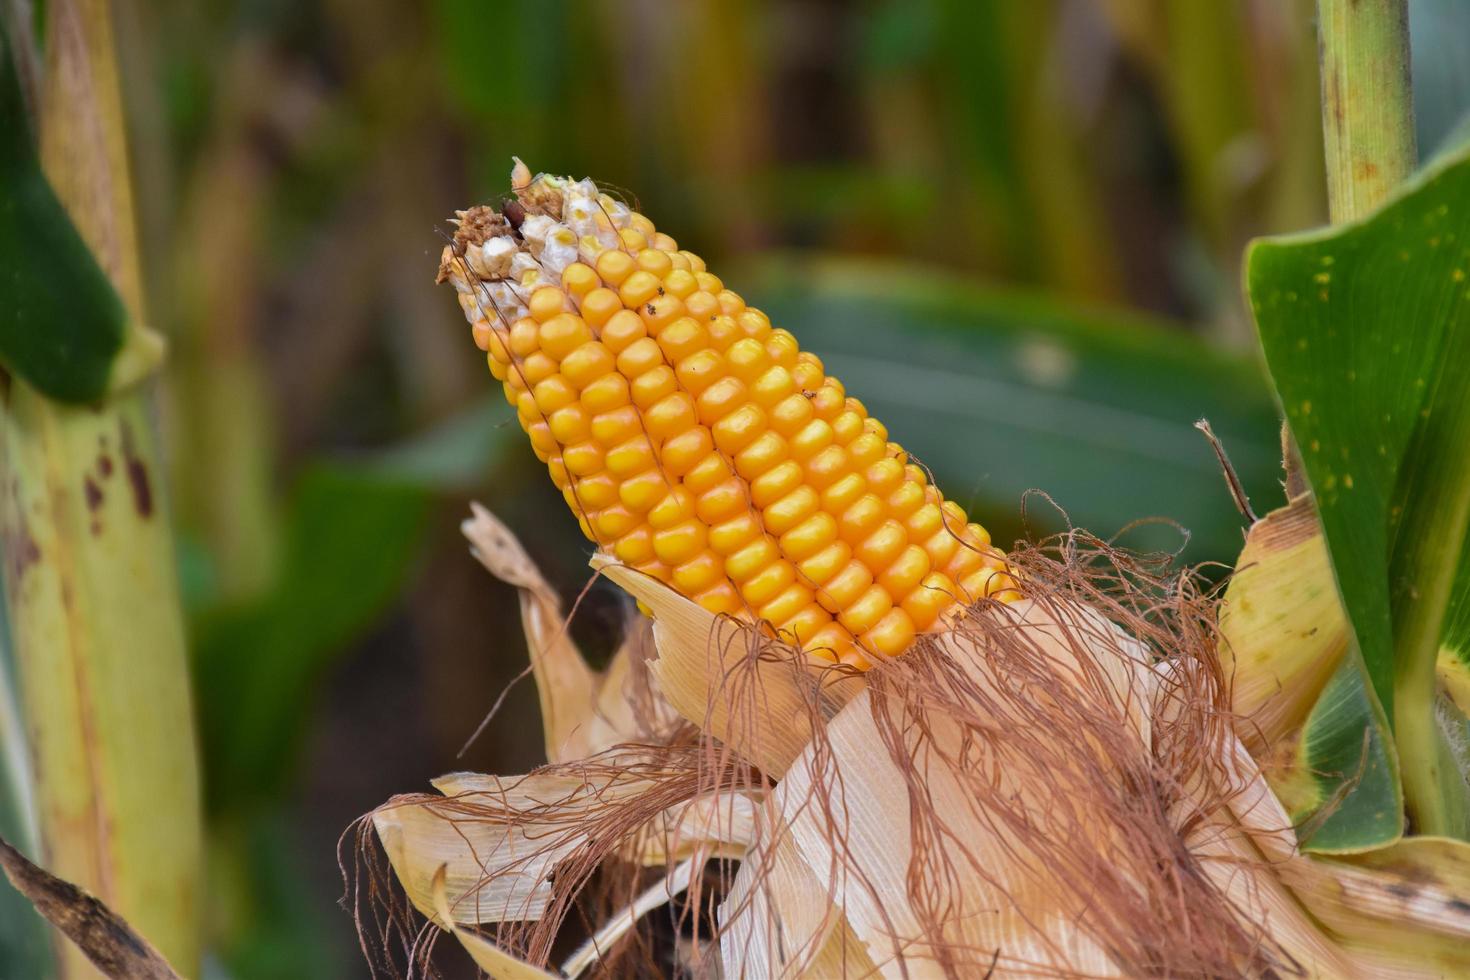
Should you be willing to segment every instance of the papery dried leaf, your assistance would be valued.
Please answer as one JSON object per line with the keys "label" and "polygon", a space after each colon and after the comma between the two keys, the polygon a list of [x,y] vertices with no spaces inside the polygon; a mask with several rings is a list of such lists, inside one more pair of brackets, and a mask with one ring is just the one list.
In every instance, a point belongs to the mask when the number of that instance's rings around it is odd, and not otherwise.
{"label": "papery dried leaf", "polygon": [[458,940],[477,965],[495,980],[562,980],[558,976],[541,969],[511,954],[470,930],[458,927],[448,904],[445,868],[441,868],[431,881],[431,898],[438,922],[443,923],[446,930]]}
{"label": "papery dried leaf", "polygon": [[652,578],[603,558],[593,564],[652,611],[658,657],[648,664],[665,699],[688,720],[772,777],[780,776],[811,739],[814,727],[833,715],[864,686],[861,675],[838,668],[816,669],[793,649],[770,638],[751,625],[716,616]]}
{"label": "papery dried leaf", "polygon": [[656,885],[639,895],[630,905],[611,916],[606,924],[563,963],[562,974],[575,979],[595,963],[638,923],[643,916],[664,905],[689,888],[694,875],[704,864],[707,856],[700,852],[694,857],[684,860]]}

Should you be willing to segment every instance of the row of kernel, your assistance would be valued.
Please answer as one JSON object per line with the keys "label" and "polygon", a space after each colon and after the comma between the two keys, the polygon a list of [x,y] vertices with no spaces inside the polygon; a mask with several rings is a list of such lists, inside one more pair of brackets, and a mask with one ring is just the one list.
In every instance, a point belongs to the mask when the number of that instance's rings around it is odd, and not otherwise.
{"label": "row of kernel", "polygon": [[752,608],[755,616],[793,634],[809,631],[802,626],[815,615],[830,620],[819,608],[806,611],[780,568],[767,561],[776,548],[750,507],[744,484],[716,446],[727,437],[720,423],[734,408],[720,397],[732,393],[718,385],[725,371],[720,351],[742,333],[768,331],[770,324],[746,317],[715,277],[681,268],[670,254],[645,249],[632,261],[608,252],[598,260],[598,277],[619,289],[619,304],[640,310],[641,332],[628,320],[630,332],[640,335],[620,354],[620,366],[660,400],[643,405],[650,427],[664,435],[664,472],[680,481],[660,504],[683,520],[691,538],[702,527],[707,548],[688,572],[737,584],[740,598]]}

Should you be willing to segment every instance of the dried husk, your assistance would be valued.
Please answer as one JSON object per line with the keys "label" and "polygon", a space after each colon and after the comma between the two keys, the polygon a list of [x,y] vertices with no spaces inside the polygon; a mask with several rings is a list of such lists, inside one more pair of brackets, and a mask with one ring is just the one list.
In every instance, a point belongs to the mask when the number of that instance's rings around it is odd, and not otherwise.
{"label": "dried husk", "polygon": [[[625,659],[619,683],[686,721],[649,738],[638,710],[608,704],[609,681],[591,673],[557,691],[552,669],[535,674],[560,726],[558,762],[516,780],[457,774],[435,783],[442,795],[394,799],[372,818],[407,898],[433,923],[457,922],[462,943],[470,922],[495,923],[497,951],[518,963],[545,964],[562,921],[598,873],[645,864],[665,871],[661,885],[623,873],[602,938],[563,968],[621,974],[617,957],[637,936],[636,919],[687,887],[696,906],[697,866],[715,855],[744,858],[724,889],[714,936],[696,936],[697,955],[718,956],[724,977],[1278,975],[1349,977],[1470,975],[1470,868],[1453,841],[1408,840],[1387,851],[1334,862],[1303,856],[1289,821],[1236,732],[1215,650],[1214,601],[1182,577],[1075,535],[1051,549],[1013,554],[1029,587],[1023,603],[979,605],[903,656],[864,675],[815,668],[750,626],[714,617],[655,581],[603,562],[598,567],[653,612],[655,657]],[[514,581],[525,591],[545,590],[526,629],[534,662],[574,656],[546,585],[526,559]],[[410,953],[423,954],[422,933],[399,927]],[[566,750],[578,744],[597,748],[579,761]],[[483,561],[487,543],[471,533]]]}

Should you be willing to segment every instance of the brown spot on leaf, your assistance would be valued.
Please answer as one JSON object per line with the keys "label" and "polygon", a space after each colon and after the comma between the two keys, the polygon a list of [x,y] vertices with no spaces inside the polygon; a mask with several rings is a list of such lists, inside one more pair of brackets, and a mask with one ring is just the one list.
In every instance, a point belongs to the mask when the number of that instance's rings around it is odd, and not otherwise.
{"label": "brown spot on leaf", "polygon": [[99,454],[97,461],[97,466],[98,472],[101,478],[106,479],[110,477],[114,470],[114,465],[111,456],[104,452]]}
{"label": "brown spot on leaf", "polygon": [[85,476],[83,485],[85,501],[89,510],[95,512],[100,508],[104,501],[103,492],[91,476]]}
{"label": "brown spot on leaf", "polygon": [[153,497],[147,465],[137,454],[131,426],[124,420],[121,424],[121,441],[124,464],[131,487],[135,508],[140,517],[147,518],[153,513]]}

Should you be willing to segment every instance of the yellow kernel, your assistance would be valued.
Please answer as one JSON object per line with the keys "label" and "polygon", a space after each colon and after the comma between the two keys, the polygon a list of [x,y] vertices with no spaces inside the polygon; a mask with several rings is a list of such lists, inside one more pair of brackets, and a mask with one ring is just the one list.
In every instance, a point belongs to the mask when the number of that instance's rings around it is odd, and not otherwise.
{"label": "yellow kernel", "polygon": [[712,453],[694,466],[684,477],[684,484],[696,495],[701,494],[733,476],[733,472],[724,459],[716,453]]}
{"label": "yellow kernel", "polygon": [[703,265],[703,261],[693,262],[696,280],[699,285],[700,289],[716,296],[724,290],[723,282],[716,276],[699,267]]}
{"label": "yellow kernel", "polygon": [[564,312],[566,307],[566,301],[565,296],[560,289],[550,286],[543,286],[532,293],[528,306],[532,318],[538,322],[543,324]]}
{"label": "yellow kernel", "polygon": [[690,264],[687,258],[681,252],[672,252],[669,256],[673,269],[676,271],[692,272]]}
{"label": "yellow kernel", "polygon": [[751,501],[758,508],[763,509],[804,482],[804,473],[800,464],[793,460],[788,460],[749,482]]}
{"label": "yellow kernel", "polygon": [[604,283],[615,289],[621,285],[636,268],[636,264],[631,256],[624,252],[614,249],[610,249],[600,254],[596,261],[596,271]]}
{"label": "yellow kernel", "polygon": [[665,563],[674,566],[680,565],[697,557],[705,549],[707,538],[706,528],[698,522],[690,520],[663,530],[656,530],[654,534],[654,549],[656,557]]}
{"label": "yellow kernel", "polygon": [[803,579],[817,586],[822,586],[847,565],[852,556],[852,547],[845,542],[838,540],[828,545],[816,553],[798,563],[798,570]]}
{"label": "yellow kernel", "polygon": [[673,252],[677,251],[677,245],[675,240],[666,234],[660,232],[654,234],[650,242],[653,247],[664,252]]}
{"label": "yellow kernel", "polygon": [[828,447],[806,462],[806,472],[808,481],[819,490],[827,487],[852,471],[851,463],[845,451],[840,447],[834,445]]}
{"label": "yellow kernel", "polygon": [[662,352],[653,338],[645,337],[633,342],[618,355],[616,364],[619,372],[631,380],[636,379],[645,372],[665,364]]}
{"label": "yellow kernel", "polygon": [[814,419],[789,437],[788,448],[793,458],[799,461],[805,461],[831,446],[835,437],[830,425],[819,419]]}
{"label": "yellow kernel", "polygon": [[558,363],[542,351],[538,350],[525,357],[519,365],[519,369],[512,377],[518,376],[518,380],[524,385],[533,386],[548,377],[557,373]]}
{"label": "yellow kernel", "polygon": [[795,569],[789,561],[777,560],[772,562],[755,574],[740,581],[740,594],[750,603],[755,606],[760,606],[770,601],[795,581]]}
{"label": "yellow kernel", "polygon": [[646,248],[648,244],[648,239],[642,232],[633,228],[624,228],[619,231],[619,238],[623,248],[634,254],[636,264],[636,253]]}
{"label": "yellow kernel", "polygon": [[619,486],[619,497],[621,504],[631,512],[642,514],[648,512],[662,501],[670,492],[669,484],[663,473],[655,467],[625,478]]}
{"label": "yellow kernel", "polygon": [[904,520],[905,526],[911,536],[917,540],[924,540],[944,528],[942,513],[937,505],[927,502],[916,510]]}
{"label": "yellow kernel", "polygon": [[855,548],[856,556],[875,570],[885,570],[897,559],[907,546],[908,536],[902,525],[890,519],[881,525]]}
{"label": "yellow kernel", "polygon": [[751,386],[752,399],[763,407],[769,407],[781,402],[791,396],[800,394],[794,379],[787,369],[778,365],[773,365],[760,375]]}
{"label": "yellow kernel", "polygon": [[860,635],[875,626],[893,607],[892,599],[881,586],[875,584],[870,586],[860,595],[837,614],[838,621],[856,635]]}
{"label": "yellow kernel", "polygon": [[757,405],[745,404],[714,424],[711,429],[716,446],[720,451],[728,455],[733,455],[750,443],[767,428],[765,414]]}
{"label": "yellow kernel", "polygon": [[768,537],[762,537],[727,557],[725,564],[726,575],[738,584],[747,580],[778,560],[780,556],[776,543]]}
{"label": "yellow kernel", "polygon": [[955,605],[957,590],[953,582],[943,573],[933,572],[924,577],[918,586],[907,594],[901,603],[902,607],[909,615],[917,630],[925,630],[937,620],[943,611]]}
{"label": "yellow kernel", "polygon": [[646,411],[654,404],[678,391],[678,383],[673,369],[665,364],[659,364],[639,376],[632,382],[631,393],[634,404]]}
{"label": "yellow kernel", "polygon": [[612,476],[604,472],[583,477],[576,481],[576,494],[584,507],[594,510],[599,510],[612,504],[618,499],[618,483]]}
{"label": "yellow kernel", "polygon": [[770,408],[771,428],[784,436],[791,436],[800,431],[814,419],[814,413],[809,401],[805,396],[798,393],[788,395]]}
{"label": "yellow kernel", "polygon": [[759,519],[748,511],[744,511],[729,519],[711,526],[709,531],[708,544],[711,549],[720,555],[731,555],[747,545],[763,536]]}
{"label": "yellow kernel", "polygon": [[905,597],[918,586],[930,572],[932,565],[930,557],[922,547],[910,544],[903,547],[901,552],[878,577],[879,582],[893,597]]}
{"label": "yellow kernel", "polygon": [[476,346],[483,351],[491,351],[491,339],[494,335],[494,330],[489,322],[484,319],[478,319],[471,325],[472,331],[472,338]]}
{"label": "yellow kernel", "polygon": [[638,436],[643,432],[637,409],[630,405],[625,405],[619,408],[592,416],[590,428],[592,436],[605,447],[611,447]]}
{"label": "yellow kernel", "polygon": [[655,463],[653,451],[646,437],[641,434],[610,449],[606,455],[606,468],[616,477],[627,478],[650,469]]}
{"label": "yellow kernel", "polygon": [[828,610],[834,614],[840,613],[859,598],[873,583],[873,576],[871,570],[861,562],[856,560],[849,560],[845,566],[821,585],[816,599]]}
{"label": "yellow kernel", "polygon": [[[855,441],[862,433],[862,418],[855,413],[849,412],[844,412],[831,422],[837,443],[846,446]],[[881,447],[878,455],[881,456]],[[879,457],[874,455],[874,459]]]}
{"label": "yellow kernel", "polygon": [[589,266],[580,262],[570,263],[563,271],[561,281],[566,292],[576,299],[580,299],[601,285],[600,280],[595,271]]}
{"label": "yellow kernel", "polygon": [[822,608],[814,604],[812,589],[794,580],[775,596],[758,607],[757,614],[759,618],[779,627],[781,631],[788,634],[786,638],[799,641],[801,637],[809,635],[831,618]]}
{"label": "yellow kernel", "polygon": [[567,470],[578,477],[590,475],[602,471],[604,463],[604,452],[599,445],[591,441],[587,441],[562,449],[563,461]]}
{"label": "yellow kernel", "polygon": [[853,641],[850,633],[838,623],[833,622],[821,628],[805,641],[803,646],[806,651],[821,660],[835,662],[842,660],[845,655],[850,655],[852,649]]}
{"label": "yellow kernel", "polygon": [[762,514],[766,527],[773,533],[779,535],[784,533],[808,518],[819,509],[820,499],[816,491],[808,486],[801,486],[763,510]]}
{"label": "yellow kernel", "polygon": [[684,595],[696,595],[724,581],[723,561],[712,552],[706,551],[672,569],[672,579],[674,584]]}
{"label": "yellow kernel", "polygon": [[945,569],[956,553],[962,546],[957,538],[947,529],[941,528],[928,538],[924,539],[922,545],[926,551],[930,555],[932,566],[937,569]]}
{"label": "yellow kernel", "polygon": [[[899,487],[903,480],[903,466],[891,458],[885,458],[868,464],[864,473],[867,485],[875,494],[886,497]],[[856,448],[858,440],[853,445]]]}
{"label": "yellow kernel", "polygon": [[696,503],[696,514],[699,519],[709,524],[714,524],[748,512],[749,506],[744,484],[740,481],[732,478],[706,490],[700,495]]}
{"label": "yellow kernel", "polygon": [[630,213],[629,222],[629,227],[638,232],[646,237],[651,238],[655,233],[655,227],[651,221],[641,213],[635,211]]}
{"label": "yellow kernel", "polygon": [[[698,394],[698,402],[700,421],[706,425],[712,425],[728,415],[748,400],[748,393],[744,385],[737,378],[727,375],[711,383]],[[718,359],[718,355],[709,352],[711,356]]]}
{"label": "yellow kernel", "polygon": [[577,401],[577,391],[564,377],[558,374],[547,378],[536,384],[533,390],[535,403],[541,414],[547,416],[559,409]]}
{"label": "yellow kernel", "polygon": [[714,451],[713,441],[709,430],[701,426],[696,426],[669,438],[660,446],[659,455],[664,468],[671,477],[678,478],[683,476]]}
{"label": "yellow kernel", "polygon": [[492,376],[499,380],[504,380],[507,376],[510,367],[506,363],[499,360],[492,354],[487,356],[487,360]]}
{"label": "yellow kernel", "polygon": [[882,501],[874,495],[866,494],[842,512],[840,524],[842,538],[856,547],[883,523],[886,515]]}
{"label": "yellow kernel", "polygon": [[683,302],[673,295],[656,295],[638,307],[638,314],[646,325],[650,334],[656,337],[670,324],[686,316]]}
{"label": "yellow kernel", "polygon": [[887,503],[892,514],[899,519],[907,519],[925,506],[926,500],[923,487],[910,481],[906,481],[887,496]]}
{"label": "yellow kernel", "polygon": [[[572,476],[562,458],[557,455],[547,460],[548,471],[554,484],[558,490],[562,491],[565,499],[568,494],[572,493],[571,483]],[[573,512],[580,512],[581,508],[575,505],[575,498],[573,498]]]}
{"label": "yellow kernel", "polygon": [[561,373],[574,388],[580,390],[599,378],[614,371],[616,367],[615,356],[601,343],[594,340],[583,344],[568,354],[561,364]]}
{"label": "yellow kernel", "polygon": [[540,348],[552,358],[559,361],[566,357],[572,350],[593,339],[590,329],[578,315],[567,313],[558,313],[541,323],[539,334]]}
{"label": "yellow kernel", "polygon": [[751,383],[771,366],[771,360],[761,343],[749,338],[743,338],[732,343],[725,354],[730,366],[731,373],[746,383]]}
{"label": "yellow kernel", "polygon": [[617,540],[630,532],[642,522],[638,516],[620,505],[613,505],[598,512],[593,518],[591,522],[602,540]]}
{"label": "yellow kernel", "polygon": [[612,547],[613,553],[621,562],[630,565],[641,565],[654,559],[652,529],[644,525],[614,540]]}
{"label": "yellow kernel", "polygon": [[[712,350],[704,349],[685,356],[677,364],[676,373],[680,383],[692,396],[699,397],[710,386],[725,376],[725,366],[720,355]],[[702,420],[705,413],[701,412]]]}
{"label": "yellow kernel", "polygon": [[685,487],[674,486],[664,497],[648,510],[647,519],[651,528],[659,530],[671,527],[694,516],[694,497]]}
{"label": "yellow kernel", "polygon": [[620,355],[632,344],[647,336],[648,330],[642,318],[635,313],[620,307],[610,316],[602,326],[600,340],[616,355]]}
{"label": "yellow kernel", "polygon": [[722,314],[708,318],[711,343],[714,348],[720,351],[725,351],[737,340],[742,336],[737,325],[731,317]]}
{"label": "yellow kernel", "polygon": [[817,417],[829,421],[835,420],[845,409],[845,397],[840,384],[835,382],[835,379],[828,378],[826,383],[813,394],[812,401]]}
{"label": "yellow kernel", "polygon": [[743,612],[747,607],[733,586],[727,581],[722,581],[694,597],[695,601],[704,608],[713,613],[734,616]]}
{"label": "yellow kernel", "polygon": [[717,299],[709,293],[701,290],[693,292],[686,296],[681,297],[684,301],[686,313],[702,321],[711,322],[719,313],[719,305]]}
{"label": "yellow kernel", "polygon": [[598,286],[582,296],[579,306],[580,312],[584,320],[594,331],[602,329],[614,315],[624,309],[616,292],[603,286]]}
{"label": "yellow kernel", "polygon": [[672,363],[676,363],[698,352],[706,350],[709,346],[708,332],[704,325],[690,316],[683,316],[666,325],[657,335],[657,341],[665,356]]}
{"label": "yellow kernel", "polygon": [[[772,335],[770,320],[762,311],[754,308],[749,308],[742,311],[736,318],[743,333],[747,336],[764,343],[768,341]],[[794,337],[786,332],[785,337],[795,347]],[[779,362],[784,363],[773,352],[772,357]],[[795,356],[794,349],[791,356]]]}
{"label": "yellow kernel", "polygon": [[695,407],[691,398],[685,391],[675,391],[647,409],[644,414],[644,422],[650,437],[655,440],[662,440],[682,432],[696,425],[697,421]]}
{"label": "yellow kernel", "polygon": [[733,316],[737,316],[746,309],[744,301],[737,293],[723,288],[717,294],[723,313]]}
{"label": "yellow kernel", "polygon": [[874,625],[858,638],[859,644],[866,649],[887,657],[899,656],[913,643],[916,632],[915,625],[903,608],[893,607]]}
{"label": "yellow kernel", "polygon": [[574,444],[587,438],[591,435],[589,414],[580,403],[574,403],[553,412],[547,420],[554,439],[563,444]]}
{"label": "yellow kernel", "polygon": [[659,294],[661,286],[660,280],[654,275],[640,269],[630,274],[619,287],[619,297],[627,308],[634,309],[640,307]]}
{"label": "yellow kernel", "polygon": [[539,326],[536,321],[530,318],[522,318],[512,325],[509,334],[509,345],[514,357],[523,358],[539,349]]}
{"label": "yellow kernel", "polygon": [[865,431],[870,432],[888,443],[889,435],[887,428],[878,419],[871,417],[865,418]]}
{"label": "yellow kernel", "polygon": [[656,248],[645,248],[637,253],[635,260],[641,269],[648,272],[661,279],[672,270],[672,265],[668,255]]}
{"label": "yellow kernel", "polygon": [[630,395],[626,379],[621,374],[611,373],[596,380],[583,389],[580,402],[594,415],[611,411],[629,404]]}
{"label": "yellow kernel", "polygon": [[825,512],[817,512],[780,537],[781,551],[793,561],[801,561],[812,556],[835,541],[838,535],[837,521]]}
{"label": "yellow kernel", "polygon": [[791,369],[791,375],[798,386],[805,390],[815,390],[820,387],[825,378],[820,362],[814,364],[804,359],[811,356],[803,351],[798,357],[797,362]]}
{"label": "yellow kernel", "polygon": [[758,436],[755,440],[735,454],[734,461],[736,472],[747,480],[753,479],[768,471],[788,457],[784,439],[773,432],[767,431]]}

